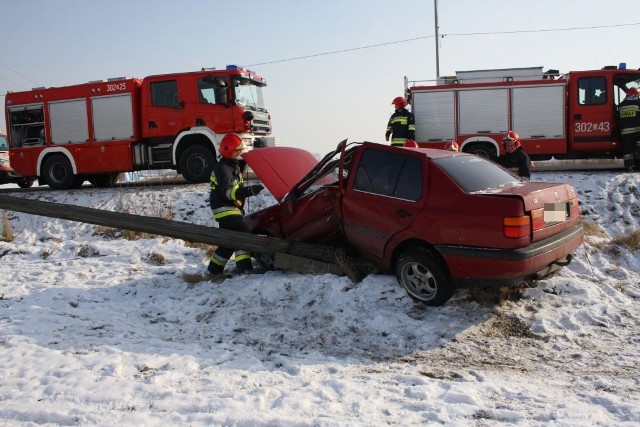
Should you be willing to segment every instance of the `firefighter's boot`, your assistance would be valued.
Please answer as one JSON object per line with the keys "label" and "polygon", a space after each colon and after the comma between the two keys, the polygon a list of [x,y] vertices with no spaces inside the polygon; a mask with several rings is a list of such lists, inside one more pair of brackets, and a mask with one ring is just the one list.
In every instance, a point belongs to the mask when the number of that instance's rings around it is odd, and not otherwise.
{"label": "firefighter's boot", "polygon": [[254,268],[252,264],[251,259],[245,259],[236,262],[236,270],[237,274],[246,274],[250,275],[254,274],[264,274],[266,271],[260,268]]}
{"label": "firefighter's boot", "polygon": [[634,168],[634,159],[632,158],[625,158],[624,161],[624,170],[628,172],[633,172]]}

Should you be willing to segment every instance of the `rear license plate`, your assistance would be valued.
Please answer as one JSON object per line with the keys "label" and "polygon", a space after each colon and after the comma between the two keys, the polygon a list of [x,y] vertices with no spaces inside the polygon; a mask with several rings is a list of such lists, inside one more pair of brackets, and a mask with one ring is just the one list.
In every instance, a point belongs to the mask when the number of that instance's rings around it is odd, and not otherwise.
{"label": "rear license plate", "polygon": [[544,203],[544,220],[545,224],[562,222],[566,220],[569,216],[569,212],[570,205],[566,202],[559,203]]}

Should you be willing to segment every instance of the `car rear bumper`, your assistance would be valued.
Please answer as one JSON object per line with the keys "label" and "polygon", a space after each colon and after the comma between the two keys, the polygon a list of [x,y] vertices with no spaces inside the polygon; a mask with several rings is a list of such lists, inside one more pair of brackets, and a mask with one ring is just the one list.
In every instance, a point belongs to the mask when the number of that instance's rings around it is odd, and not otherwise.
{"label": "car rear bumper", "polygon": [[516,285],[528,278],[542,278],[554,272],[571,261],[571,252],[582,244],[584,236],[582,225],[577,225],[567,230],[524,248],[507,250],[487,248],[480,248],[445,245],[436,246],[448,265],[453,279],[457,281],[490,283],[500,285]]}

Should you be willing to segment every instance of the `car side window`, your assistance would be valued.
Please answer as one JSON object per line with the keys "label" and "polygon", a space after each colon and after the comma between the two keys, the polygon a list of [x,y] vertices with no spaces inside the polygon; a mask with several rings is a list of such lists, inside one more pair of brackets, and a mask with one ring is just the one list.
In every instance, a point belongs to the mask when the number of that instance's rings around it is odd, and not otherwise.
{"label": "car side window", "polygon": [[353,186],[354,190],[415,201],[419,199],[422,192],[422,166],[420,160],[411,156],[368,149],[363,154],[358,166]]}

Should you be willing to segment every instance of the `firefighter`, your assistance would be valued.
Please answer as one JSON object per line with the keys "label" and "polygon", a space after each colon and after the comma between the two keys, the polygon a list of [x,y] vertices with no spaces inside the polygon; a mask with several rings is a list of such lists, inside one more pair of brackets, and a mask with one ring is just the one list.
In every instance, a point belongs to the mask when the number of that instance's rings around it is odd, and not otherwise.
{"label": "firefighter", "polygon": [[[259,185],[244,186],[242,174],[246,168],[246,163],[240,158],[241,154],[247,151],[247,147],[239,136],[235,134],[227,134],[222,139],[220,145],[220,153],[222,157],[214,167],[210,179],[211,184],[210,199],[210,204],[214,220],[218,222],[219,228],[233,231],[250,232],[243,219],[244,213],[243,207],[246,198],[260,193],[264,187]],[[208,270],[212,276],[221,276],[227,263],[231,256],[235,252],[236,271],[241,274],[249,274],[254,273],[250,253],[243,250],[236,250],[224,247],[218,247],[210,258]]]}
{"label": "firefighter", "polygon": [[506,153],[498,158],[497,162],[505,168],[528,180],[531,174],[531,161],[528,155],[524,151],[518,134],[510,129],[503,137],[503,143]]}
{"label": "firefighter", "polygon": [[446,143],[444,147],[444,150],[450,151],[459,152],[459,146],[457,142],[453,141]]}
{"label": "firefighter", "polygon": [[418,148],[419,146],[414,139],[407,139],[403,145],[405,147],[414,148]]}
{"label": "firefighter", "polygon": [[415,122],[414,115],[405,108],[408,104],[404,97],[397,97],[393,99],[392,103],[395,107],[395,111],[391,116],[389,120],[385,136],[385,140],[388,141],[391,135],[391,146],[403,146],[407,139],[415,140]]}
{"label": "firefighter", "polygon": [[[640,160],[636,160],[634,165],[634,151],[640,150],[640,104],[639,93],[637,89],[633,87],[627,90],[625,99],[619,104],[617,117],[621,136],[622,148],[624,163],[624,168],[628,171],[632,171],[640,167]],[[636,158],[639,155],[635,154]]]}

